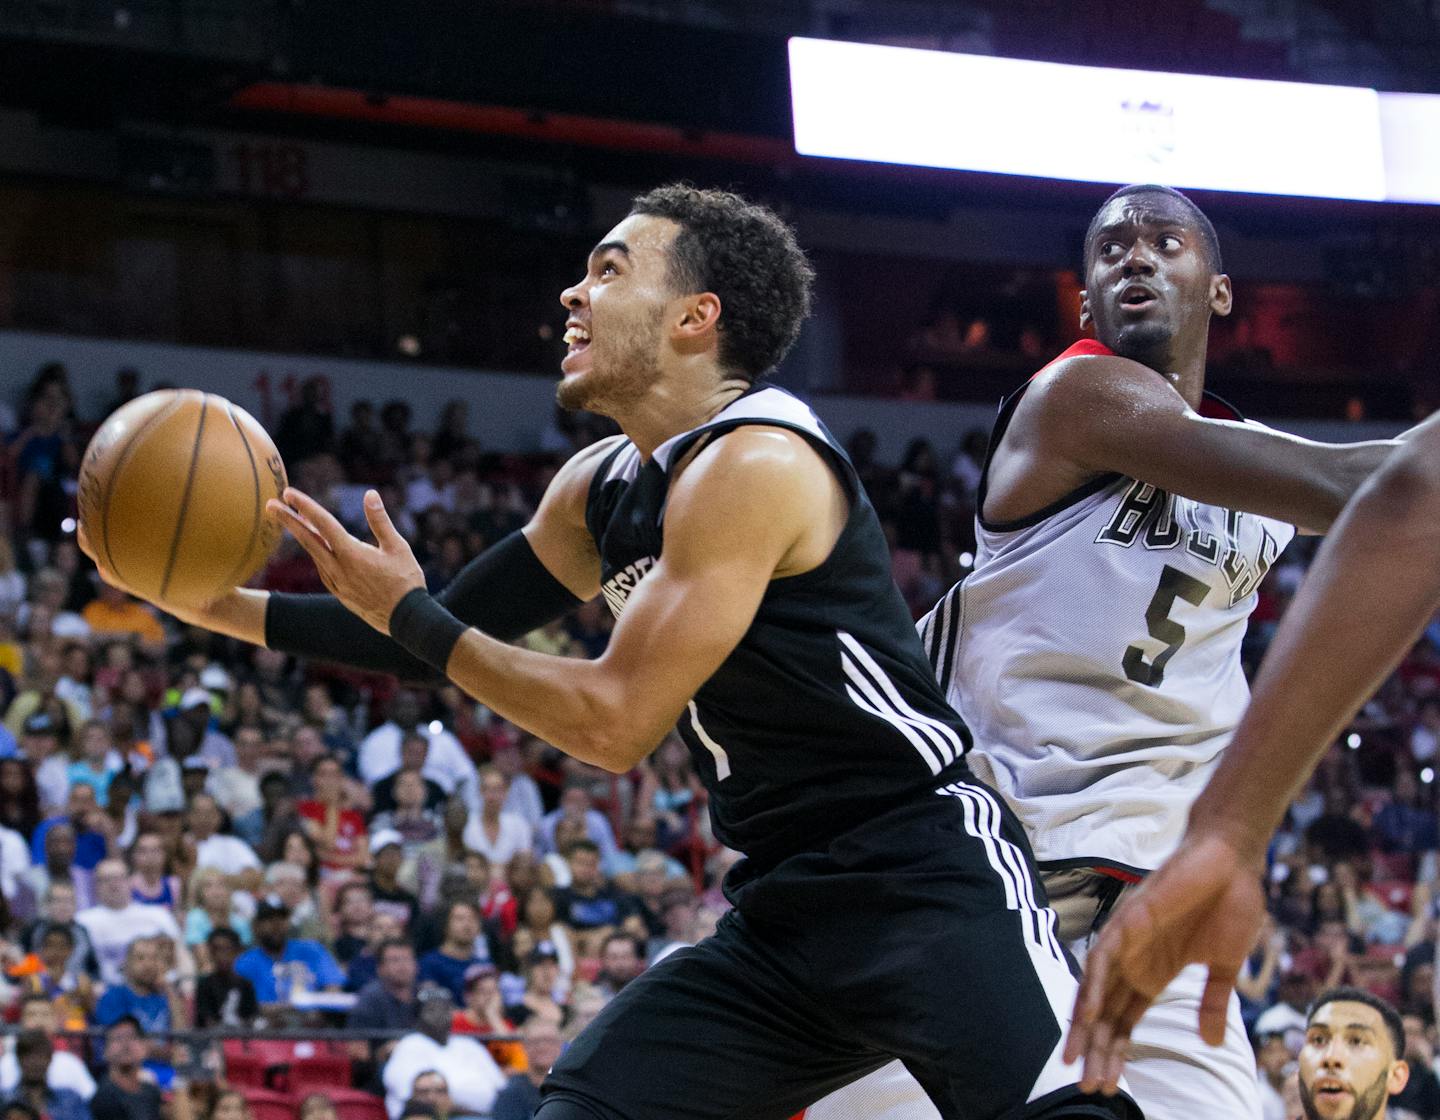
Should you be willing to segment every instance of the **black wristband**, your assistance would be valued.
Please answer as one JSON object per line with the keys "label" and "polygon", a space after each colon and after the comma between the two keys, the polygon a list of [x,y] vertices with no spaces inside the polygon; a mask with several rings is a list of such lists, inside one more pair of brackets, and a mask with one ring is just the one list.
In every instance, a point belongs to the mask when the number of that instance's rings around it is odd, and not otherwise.
{"label": "black wristband", "polygon": [[429,594],[422,586],[409,591],[396,605],[389,620],[390,637],[415,657],[444,674],[451,654],[467,627]]}

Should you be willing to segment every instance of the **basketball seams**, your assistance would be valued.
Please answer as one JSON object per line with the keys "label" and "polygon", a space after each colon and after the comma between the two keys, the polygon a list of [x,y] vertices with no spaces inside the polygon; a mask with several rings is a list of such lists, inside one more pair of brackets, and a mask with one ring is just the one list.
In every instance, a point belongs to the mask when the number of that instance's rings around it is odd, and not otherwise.
{"label": "basketball seams", "polygon": [[249,442],[230,402],[226,401],[226,410],[244,449],[251,469],[254,500],[254,512],[252,516],[252,526],[247,544],[241,552],[239,561],[220,585],[221,589],[234,586],[238,577],[248,566],[259,532],[261,520],[261,499],[259,478],[255,458]]}
{"label": "basketball seams", "polygon": [[194,481],[208,409],[208,394],[202,394],[200,415],[198,419],[190,463],[173,534],[170,551],[158,593],[158,598],[163,598],[170,582],[178,555],[180,541],[183,531]]}
{"label": "basketball seams", "polygon": [[114,560],[110,544],[110,521],[109,512],[112,495],[127,458],[137,449],[143,435],[155,424],[171,415],[185,401],[183,395],[177,393],[172,401],[162,408],[158,409],[134,431],[119,453],[107,476],[100,504],[101,536],[101,546],[106,556],[108,567],[123,583],[124,577]]}

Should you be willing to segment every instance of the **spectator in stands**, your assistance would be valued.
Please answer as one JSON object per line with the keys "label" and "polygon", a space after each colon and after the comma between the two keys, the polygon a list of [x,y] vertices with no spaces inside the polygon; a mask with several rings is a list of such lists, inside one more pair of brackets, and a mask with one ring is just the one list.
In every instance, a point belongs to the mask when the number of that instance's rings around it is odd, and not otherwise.
{"label": "spectator in stands", "polygon": [[339,1120],[333,1101],[324,1092],[313,1092],[306,1095],[300,1102],[298,1112],[298,1120]]}
{"label": "spectator in stands", "polygon": [[423,773],[429,750],[429,737],[421,731],[409,731],[403,735],[400,748],[400,768],[374,785],[372,791],[373,811],[377,814],[393,811],[396,805],[393,789],[395,783],[402,773],[411,772],[419,773],[425,785],[425,797],[424,804],[427,809],[438,810],[444,805],[447,797],[446,788]]}
{"label": "spectator in stands", "polygon": [[406,929],[413,925],[420,908],[418,898],[400,883],[399,874],[404,858],[402,837],[392,831],[387,833],[379,833],[374,837],[373,864],[369,882],[375,911],[393,914]]}
{"label": "spectator in stands", "polygon": [[601,967],[595,979],[595,986],[608,998],[612,998],[643,972],[646,966],[646,957],[643,940],[627,932],[617,932],[609,935],[602,944]]}
{"label": "spectator in stands", "polygon": [[48,1082],[48,1075],[54,1050],[53,1042],[47,1034],[39,1030],[22,1030],[15,1043],[15,1059],[19,1068],[19,1082],[6,1099],[20,1099],[47,1120],[90,1120],[90,1111],[81,1096],[73,1089],[51,1087]]}
{"label": "spectator in stands", "polygon": [[312,888],[304,869],[290,862],[279,862],[269,866],[264,873],[264,889],[267,898],[286,907],[291,914],[290,927],[292,936],[313,941],[326,941],[329,937],[328,925],[322,907],[324,895]]}
{"label": "spectator in stands", "polygon": [[87,785],[92,789],[96,803],[103,806],[107,803],[110,782],[123,766],[123,760],[113,748],[109,727],[102,721],[91,719],[82,724],[79,734],[80,757],[67,768],[67,778],[72,789],[79,785]]}
{"label": "spectator in stands", "polygon": [[314,940],[290,938],[289,934],[291,913],[286,905],[268,900],[258,906],[253,922],[254,946],[239,957],[234,970],[252,983],[263,1014],[268,1016],[284,1011],[294,989],[297,970],[285,970],[287,983],[282,987],[278,982],[280,965],[301,965],[299,984],[316,990],[339,991],[344,983],[345,975],[326,948]]}
{"label": "spectator in stands", "polygon": [[302,383],[298,399],[282,414],[275,436],[276,446],[283,458],[293,469],[304,460],[332,451],[335,443],[334,423],[331,414],[328,384],[322,377],[309,377]]}
{"label": "spectator in stands", "polygon": [[[20,725],[20,751],[36,785],[39,807],[45,811],[52,811],[64,806],[69,787],[67,772],[68,760],[63,751],[63,741],[68,733],[68,724],[64,722],[62,708],[61,719],[47,711],[34,711],[25,717]],[[19,701],[18,697],[11,705],[12,710]],[[35,828],[30,833],[33,842]]]}
{"label": "spectator in stands", "polygon": [[235,970],[242,951],[242,939],[236,931],[226,926],[218,926],[209,932],[205,944],[209,970],[197,980],[195,999],[195,1024],[198,1029],[205,1030],[217,1027],[250,1027],[259,1015],[259,1005],[252,982]]}
{"label": "spectator in stands", "polygon": [[[379,1031],[416,1029],[419,1009],[417,994],[417,964],[413,946],[407,940],[392,938],[381,943],[376,952],[376,978],[361,988],[346,1021],[347,1029]],[[375,1073],[385,1063],[394,1045],[393,1041],[383,1040],[372,1043],[360,1042],[351,1045],[352,1056],[357,1062],[368,1063]]]}
{"label": "spectator in stands", "polygon": [[1397,766],[1391,797],[1375,816],[1372,827],[1372,838],[1379,851],[1389,854],[1405,854],[1415,856],[1440,848],[1440,836],[1434,811],[1422,805],[1420,784],[1412,767],[1403,763]]}
{"label": "spectator in stands", "polygon": [[524,769],[524,761],[518,744],[506,742],[499,744],[493,752],[491,762],[499,772],[505,776],[509,783],[506,800],[502,808],[522,818],[533,831],[538,828],[543,817],[543,800],[536,782]]}
{"label": "spectator in stands", "polygon": [[134,902],[130,896],[128,871],[122,861],[111,859],[100,862],[95,871],[96,905],[79,912],[76,919],[89,935],[99,967],[100,977],[108,986],[123,983],[124,962],[131,943],[140,938],[166,937],[176,944],[182,975],[194,975],[193,961],[183,942],[174,916],[166,908]]}
{"label": "spectator in stands", "polygon": [[[358,753],[358,768],[361,779],[369,786],[401,769],[400,745],[405,733],[418,729],[420,717],[419,700],[413,692],[401,689],[391,700],[388,720],[363,738]],[[422,769],[423,774],[441,786],[447,795],[460,792],[473,812],[479,809],[474,765],[451,731],[425,728],[430,745]]]}
{"label": "spectator in stands", "polygon": [[633,900],[619,893],[606,879],[601,869],[601,850],[590,840],[581,839],[573,842],[563,854],[570,869],[571,881],[570,886],[557,889],[554,896],[559,919],[578,932],[608,930],[620,924],[633,909]]}
{"label": "spectator in stands", "polygon": [[359,811],[345,805],[344,774],[339,762],[331,755],[323,755],[310,766],[310,774],[313,796],[299,803],[298,810],[305,828],[317,847],[322,868],[331,872],[349,871],[369,866],[370,857],[364,817]]}
{"label": "spectator in stands", "polygon": [[345,991],[354,993],[359,991],[377,977],[379,947],[388,940],[407,940],[407,927],[395,914],[375,909],[371,920],[365,948],[349,961],[346,973]]}
{"label": "spectator in stands", "polygon": [[[84,1101],[88,1101],[95,1095],[96,1083],[84,1062],[72,1052],[56,1047],[53,1051],[46,1074],[46,1084],[53,1089],[66,1089],[74,1092]],[[22,1032],[37,1031],[44,1034],[54,1044],[60,1024],[53,1004],[42,995],[34,994],[25,997],[20,1010],[19,1026]],[[21,1081],[21,1069],[16,1056],[13,1035],[7,1042],[4,1053],[0,1057],[0,1092],[11,1094]]]}
{"label": "spectator in stands", "polygon": [[170,860],[163,837],[158,832],[148,831],[137,835],[128,853],[131,870],[130,887],[133,901],[144,904],[162,906],[178,915],[182,908],[183,892],[179,877],[171,873]]}
{"label": "spectator in stands", "polygon": [[569,931],[565,924],[558,919],[555,899],[547,888],[537,884],[526,892],[518,909],[518,928],[528,931],[535,946],[546,942],[554,948],[562,975],[568,980],[573,976],[575,969],[575,956]]}
{"label": "spectator in stands", "polygon": [[[18,757],[0,758],[0,824],[18,833],[28,841],[41,819],[39,792],[32,767],[27,763],[23,746]],[[47,724],[49,717],[41,717]]]}
{"label": "spectator in stands", "polygon": [[[161,1093],[153,1081],[142,1076],[142,1067],[147,1055],[147,1039],[142,1027],[133,1017],[125,1017],[110,1025],[105,1031],[104,1038],[107,1072],[90,1103],[92,1120],[162,1120]],[[185,1120],[178,1112],[172,1120]],[[177,1094],[177,1100],[184,1099],[185,1094]]]}
{"label": "spectator in stands", "polygon": [[416,859],[428,850],[434,863],[443,858],[442,823],[438,813],[426,807],[426,782],[419,772],[403,770],[394,775],[393,792],[396,808],[375,815],[371,821],[372,837],[391,830],[401,836],[407,859]]}
{"label": "spectator in stands", "polygon": [[1417,711],[1417,722],[1410,735],[1409,745],[1411,754],[1417,762],[1426,762],[1433,759],[1440,750],[1440,697],[1428,697],[1420,702]]}
{"label": "spectator in stands", "polygon": [[491,955],[483,930],[483,919],[475,902],[459,900],[450,903],[445,915],[443,939],[439,947],[425,954],[419,961],[419,977],[422,982],[432,982],[446,989],[455,1003],[463,1002],[464,979],[469,968],[491,964]]}
{"label": "spectator in stands", "polygon": [[506,1007],[507,1018],[522,1025],[537,1017],[549,1020],[558,1027],[563,1027],[568,1017],[566,1005],[569,995],[569,987],[560,973],[559,961],[553,945],[548,942],[542,942],[529,951],[524,959],[525,985],[520,1003]]}
{"label": "spectator in stands", "polygon": [[125,592],[100,580],[98,584],[98,597],[87,605],[80,613],[92,633],[98,635],[129,635],[134,637],[143,652],[152,657],[163,655],[165,640],[164,630],[151,609],[133,598]]}
{"label": "spectator in stands", "polygon": [[208,1120],[253,1120],[253,1114],[249,1103],[241,1091],[231,1089],[219,1093],[210,1111]]}
{"label": "spectator in stands", "polygon": [[338,446],[338,456],[347,476],[359,483],[371,484],[379,482],[383,457],[382,434],[375,420],[375,409],[373,401],[362,399],[352,403],[349,414],[351,423],[341,434]]}
{"label": "spectator in stands", "polygon": [[236,760],[234,766],[217,766],[209,772],[205,788],[231,821],[234,832],[252,848],[260,842],[264,826],[263,803],[260,792],[261,763],[264,755],[265,737],[259,729],[252,727],[241,727],[234,732],[233,739]]}
{"label": "spectator in stands", "polygon": [[341,966],[346,966],[366,947],[370,927],[374,914],[374,901],[368,884],[352,880],[341,885],[337,891],[334,900],[335,935],[331,944],[332,951]]}
{"label": "spectator in stands", "polygon": [[1351,816],[1354,802],[1344,789],[1337,787],[1326,793],[1324,800],[1325,811],[1310,824],[1305,833],[1307,842],[1328,862],[1357,859],[1369,853],[1369,841],[1364,828]]}
{"label": "spectator in stands", "polygon": [[147,1034],[165,1036],[186,1026],[188,1021],[184,1002],[177,991],[166,981],[158,946],[152,938],[141,937],[131,942],[125,957],[123,981],[110,987],[101,998],[95,1010],[95,1022],[101,1026],[108,1026],[128,1017],[138,1021]]}
{"label": "spectator in stands", "polygon": [[[216,867],[198,869],[191,878],[187,895],[188,906],[185,918],[185,941],[197,954],[197,961],[204,952],[211,932],[216,929],[227,928],[233,931],[244,945],[248,945],[251,939],[250,924],[243,911],[237,904],[236,896],[225,873]],[[200,962],[208,966],[208,959]]]}
{"label": "spectator in stands", "polygon": [[40,917],[22,932],[21,946],[32,952],[39,952],[45,932],[52,926],[63,926],[71,933],[74,947],[67,969],[92,976],[98,976],[98,967],[88,933],[75,919],[79,908],[74,884],[67,882],[53,882],[41,897]]}
{"label": "spectator in stands", "polygon": [[402,1120],[458,1120],[459,1116],[449,1092],[448,1083],[444,1075],[435,1070],[427,1070],[417,1075],[412,1084],[410,1096],[402,1111]]}
{"label": "spectator in stands", "polygon": [[74,926],[68,924],[47,924],[39,935],[38,949],[9,970],[9,975],[22,990],[44,999],[55,1007],[56,1012],[66,1029],[83,1029],[95,1006],[96,994],[90,976],[76,963]]}
{"label": "spectator in stands", "polygon": [[217,800],[209,793],[201,792],[191,798],[188,816],[189,834],[195,850],[195,865],[197,869],[214,868],[225,874],[234,885],[241,889],[254,890],[261,878],[261,862],[251,847],[241,839],[224,831],[226,820]]}
{"label": "spectator in stands", "polygon": [[427,984],[421,991],[417,1030],[398,1041],[384,1067],[382,1078],[386,1091],[387,1108],[393,1120],[398,1120],[418,1075],[427,1071],[436,1071],[444,1077],[457,1112],[463,1114],[484,1115],[490,1112],[496,1095],[505,1083],[505,1077],[484,1046],[470,1037],[451,1034],[454,1004],[447,989]]}
{"label": "spectator in stands", "polygon": [[504,810],[510,789],[510,780],[495,766],[486,766],[479,771],[481,809],[479,813],[470,817],[463,835],[463,842],[467,848],[483,853],[494,864],[505,864],[518,852],[532,850],[534,841],[533,830],[523,817]]}
{"label": "spectator in stands", "polygon": [[52,830],[62,825],[68,825],[72,828],[73,851],[68,843],[64,847],[69,853],[72,865],[83,870],[93,870],[106,855],[108,844],[106,834],[102,830],[107,824],[99,810],[93,788],[83,783],[70,787],[66,798],[64,814],[51,817],[41,822],[32,838],[32,857],[36,863],[44,862],[49,868],[53,862],[46,856],[46,836]]}
{"label": "spectator in stands", "polygon": [[584,834],[596,849],[603,864],[608,867],[612,858],[618,853],[618,845],[611,824],[604,814],[593,808],[589,791],[585,783],[579,780],[568,783],[562,795],[559,808],[544,816],[540,829],[544,850],[564,854],[556,839],[556,827],[563,819],[582,824]]}
{"label": "spectator in stands", "polygon": [[526,1023],[522,1031],[524,1052],[528,1061],[524,1072],[514,1074],[497,1096],[492,1111],[492,1120],[532,1120],[540,1103],[540,1086],[563,1049],[559,1030],[552,1022],[541,1018],[534,1018]]}

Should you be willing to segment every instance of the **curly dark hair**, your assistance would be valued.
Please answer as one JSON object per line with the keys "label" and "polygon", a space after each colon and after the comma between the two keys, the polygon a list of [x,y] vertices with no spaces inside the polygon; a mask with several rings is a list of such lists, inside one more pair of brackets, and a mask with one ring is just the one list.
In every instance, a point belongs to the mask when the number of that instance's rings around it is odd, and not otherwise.
{"label": "curly dark hair", "polygon": [[680,293],[712,292],[720,298],[719,355],[721,364],[753,381],[771,371],[792,347],[809,312],[814,271],[789,226],[771,210],[729,192],[676,183],[660,187],[634,198],[630,214],[658,216],[676,222],[681,228],[670,251],[671,280]]}

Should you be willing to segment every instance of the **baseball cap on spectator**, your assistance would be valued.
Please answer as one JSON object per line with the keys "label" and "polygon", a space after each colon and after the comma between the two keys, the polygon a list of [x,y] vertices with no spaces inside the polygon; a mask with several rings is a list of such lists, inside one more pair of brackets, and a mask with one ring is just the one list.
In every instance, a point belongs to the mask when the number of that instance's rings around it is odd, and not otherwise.
{"label": "baseball cap on spectator", "polygon": [[554,943],[547,939],[536,944],[527,957],[526,962],[527,967],[546,961],[559,962],[559,955]]}
{"label": "baseball cap on spectator", "polygon": [[1306,1029],[1306,1016],[1287,1004],[1281,1003],[1268,1009],[1257,1019],[1251,1033],[1257,1038],[1278,1034],[1282,1035],[1289,1031],[1297,1029],[1303,1033]]}
{"label": "baseball cap on spectator", "polygon": [[462,985],[465,990],[469,989],[473,983],[484,978],[498,976],[499,972],[495,965],[480,963],[470,965],[464,972]]}
{"label": "baseball cap on spectator", "polygon": [[59,731],[54,721],[49,714],[42,711],[34,713],[25,719],[22,729],[24,734],[31,735],[58,735]]}
{"label": "baseball cap on spectator", "polygon": [[213,764],[211,760],[197,755],[192,755],[184,759],[181,765],[182,769],[189,770],[209,771]]}
{"label": "baseball cap on spectator", "polygon": [[404,841],[402,836],[396,829],[382,828],[373,833],[370,838],[370,848],[372,855],[378,855],[381,850],[392,845],[403,847]]}
{"label": "baseball cap on spectator", "polygon": [[198,706],[212,707],[212,697],[206,689],[198,687],[192,687],[184,692],[180,699],[178,706],[182,711]]}
{"label": "baseball cap on spectator", "polygon": [[202,671],[199,678],[199,683],[202,688],[210,691],[229,692],[233,686],[230,675],[220,665],[210,664]]}

